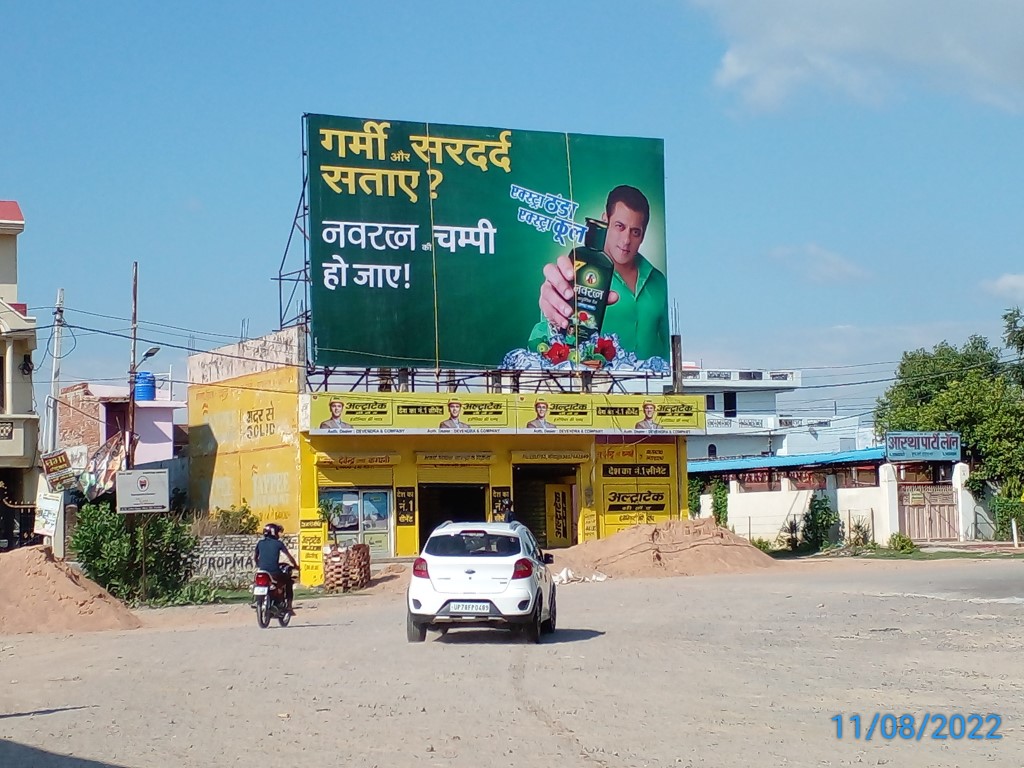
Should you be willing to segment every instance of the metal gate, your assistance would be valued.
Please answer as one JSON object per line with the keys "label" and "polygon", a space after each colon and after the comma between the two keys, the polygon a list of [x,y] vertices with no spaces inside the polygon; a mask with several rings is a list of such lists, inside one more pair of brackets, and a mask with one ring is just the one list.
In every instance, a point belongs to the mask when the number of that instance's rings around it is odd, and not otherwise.
{"label": "metal gate", "polygon": [[916,541],[940,541],[959,540],[958,514],[956,492],[951,484],[934,485],[905,483],[899,485],[899,526],[901,532]]}

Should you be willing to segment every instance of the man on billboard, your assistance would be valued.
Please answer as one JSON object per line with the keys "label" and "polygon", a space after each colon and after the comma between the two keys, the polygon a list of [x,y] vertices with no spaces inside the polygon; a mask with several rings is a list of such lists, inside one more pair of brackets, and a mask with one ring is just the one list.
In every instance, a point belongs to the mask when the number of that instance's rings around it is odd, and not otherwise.
{"label": "man on billboard", "polygon": [[549,407],[545,400],[537,400],[534,405],[536,418],[527,423],[527,428],[532,430],[549,431],[557,431],[557,427],[546,419]]}
{"label": "man on billboard", "polygon": [[[667,356],[670,342],[667,309],[667,281],[665,275],[651,264],[639,251],[650,220],[650,205],[646,196],[637,188],[620,184],[609,193],[602,219],[608,224],[604,252],[615,266],[601,335],[617,334],[621,347],[641,360]],[[555,263],[544,266],[544,280],[540,289],[539,305],[546,320],[559,329],[566,329],[573,312],[574,282],[575,272],[569,255],[561,255]],[[535,327],[530,340],[531,348],[548,337],[547,323],[542,321]]]}
{"label": "man on billboard", "polygon": [[344,405],[342,401],[337,399],[332,399],[329,404],[331,414],[331,418],[320,422],[320,429],[331,431],[352,431],[353,427],[342,419],[344,411]]}
{"label": "man on billboard", "polygon": [[439,425],[439,429],[448,430],[466,431],[472,429],[469,425],[460,420],[462,405],[458,400],[452,400],[448,402],[449,418],[443,421]]}
{"label": "man on billboard", "polygon": [[655,420],[656,408],[653,402],[649,401],[645,401],[642,406],[642,410],[644,415],[644,419],[637,422],[634,427],[634,430],[653,432],[663,431],[663,427]]}

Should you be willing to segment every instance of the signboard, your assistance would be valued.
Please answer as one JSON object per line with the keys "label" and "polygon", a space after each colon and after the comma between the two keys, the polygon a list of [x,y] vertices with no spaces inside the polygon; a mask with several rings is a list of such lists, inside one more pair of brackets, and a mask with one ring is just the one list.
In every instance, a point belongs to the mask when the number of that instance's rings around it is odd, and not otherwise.
{"label": "signboard", "polygon": [[[322,366],[491,369],[640,370],[671,374],[666,265],[664,143],[662,139],[617,137],[319,115],[304,115],[308,169],[311,333],[313,362]],[[607,309],[578,317],[587,338],[551,326],[541,309],[545,268],[563,256],[581,305],[609,288]],[[587,219],[608,222],[603,248],[594,248],[595,260],[609,271],[585,271],[569,254],[587,243]]]}
{"label": "signboard", "polygon": [[77,487],[79,472],[74,469],[67,451],[62,449],[41,455],[42,467],[50,490],[55,493]]}
{"label": "signboard", "polygon": [[169,510],[168,470],[164,469],[154,469],[152,470],[131,470],[118,472],[116,478],[117,513],[134,513],[165,512]]}
{"label": "signboard", "polygon": [[35,511],[34,534],[52,537],[56,536],[56,528],[60,510],[63,500],[64,493],[48,493],[41,490],[37,495]]}
{"label": "signboard", "polygon": [[572,511],[571,486],[560,484],[547,484],[545,488],[547,523],[547,547],[568,547],[571,543],[571,519]]}
{"label": "signboard", "polygon": [[393,434],[493,433],[504,434],[684,434],[703,429],[705,417],[703,396],[664,395],[650,398],[640,395],[566,394],[541,395],[509,394],[396,393],[364,394],[347,392],[303,394],[308,400],[309,423],[299,427],[313,435],[344,434]]}
{"label": "signboard", "polygon": [[885,439],[886,461],[959,461],[961,457],[961,441],[959,433],[951,432],[887,432]]}

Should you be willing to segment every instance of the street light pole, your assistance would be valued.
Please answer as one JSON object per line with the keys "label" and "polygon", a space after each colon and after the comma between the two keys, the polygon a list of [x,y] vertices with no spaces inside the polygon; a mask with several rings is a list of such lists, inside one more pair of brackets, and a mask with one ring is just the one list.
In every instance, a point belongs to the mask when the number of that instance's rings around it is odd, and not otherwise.
{"label": "street light pole", "polygon": [[133,265],[131,332],[131,353],[129,373],[129,401],[127,417],[127,433],[125,439],[125,461],[126,469],[132,469],[134,465],[134,447],[133,440],[135,424],[136,375],[137,313],[138,266],[137,260]]}

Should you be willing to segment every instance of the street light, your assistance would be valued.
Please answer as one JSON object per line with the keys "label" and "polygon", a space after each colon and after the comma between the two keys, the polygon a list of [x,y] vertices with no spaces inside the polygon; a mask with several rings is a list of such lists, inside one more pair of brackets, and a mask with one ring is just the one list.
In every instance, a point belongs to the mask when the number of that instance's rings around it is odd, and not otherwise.
{"label": "street light", "polygon": [[136,394],[136,382],[138,367],[147,360],[151,358],[159,352],[160,346],[154,346],[146,350],[140,361],[133,361],[129,374],[129,404],[127,418],[128,425],[126,446],[125,447],[126,469],[132,469],[134,465],[134,437]]}

